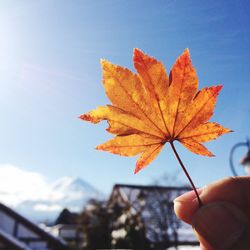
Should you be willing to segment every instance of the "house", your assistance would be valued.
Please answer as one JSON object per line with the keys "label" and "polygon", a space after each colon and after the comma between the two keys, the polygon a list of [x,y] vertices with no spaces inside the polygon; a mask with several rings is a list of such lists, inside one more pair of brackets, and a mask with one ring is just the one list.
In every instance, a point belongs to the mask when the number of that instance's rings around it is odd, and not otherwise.
{"label": "house", "polygon": [[73,246],[78,249],[82,247],[84,241],[84,237],[82,228],[80,225],[76,224],[58,224],[48,228],[49,232],[50,232],[54,235],[59,237],[65,240],[68,244],[68,245]]}
{"label": "house", "polygon": [[81,248],[84,240],[83,238],[84,238],[82,226],[79,222],[79,217],[80,215],[74,212],[69,211],[66,207],[61,212],[57,218],[55,222],[55,225],[48,227],[47,226],[47,230],[57,237],[59,237],[66,241],[69,246],[73,246],[77,249]]}
{"label": "house", "polygon": [[[173,187],[151,186],[128,185],[118,184],[113,187],[113,189],[108,203],[108,207],[111,211],[115,211],[114,214],[119,214],[113,224],[113,231],[115,235],[122,231],[124,236],[126,235],[127,225],[132,222],[137,221],[137,224],[132,226],[145,234],[146,239],[144,239],[145,243],[152,249],[165,249],[166,247],[177,246],[192,246],[199,245],[192,231],[191,227],[178,219],[175,215],[173,208],[173,199],[185,192],[191,189],[187,187]],[[138,246],[143,250],[144,246]]]}
{"label": "house", "polygon": [[0,249],[13,250],[61,250],[68,249],[66,244],[63,240],[52,235],[16,212],[10,208],[1,203],[0,204]]}

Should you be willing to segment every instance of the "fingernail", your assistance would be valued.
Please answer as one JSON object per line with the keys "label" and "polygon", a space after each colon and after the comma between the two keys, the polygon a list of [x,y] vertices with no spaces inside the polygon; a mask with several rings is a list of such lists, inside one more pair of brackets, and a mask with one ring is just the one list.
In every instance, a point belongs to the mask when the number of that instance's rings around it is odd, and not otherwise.
{"label": "fingernail", "polygon": [[192,224],[195,230],[212,246],[216,249],[226,249],[233,245],[241,236],[245,229],[246,219],[242,212],[234,206],[230,204],[224,202],[222,203],[215,203],[203,206],[196,212],[192,220]]}
{"label": "fingernail", "polygon": [[206,247],[202,244],[200,244],[200,250],[206,250]]}
{"label": "fingernail", "polygon": [[[194,201],[197,197],[194,191],[190,191],[188,192],[187,192],[181,195],[175,199],[174,200],[175,203],[182,202],[180,203],[185,202],[190,202]],[[200,195],[202,191],[202,189],[197,189],[198,194]]]}

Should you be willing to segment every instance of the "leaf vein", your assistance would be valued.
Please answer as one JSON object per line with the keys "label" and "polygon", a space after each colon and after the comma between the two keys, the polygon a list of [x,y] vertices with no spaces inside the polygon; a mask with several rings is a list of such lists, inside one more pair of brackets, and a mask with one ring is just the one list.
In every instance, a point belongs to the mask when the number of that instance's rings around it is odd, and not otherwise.
{"label": "leaf vein", "polygon": [[[155,92],[154,91],[154,95],[157,103],[158,108],[160,112],[161,117],[167,132],[170,137],[170,132],[168,128],[164,117],[163,114],[162,110],[160,106],[158,98]],[[142,57],[140,56],[142,55],[139,55],[141,60],[143,64],[143,66],[146,70],[145,71],[150,81],[150,84],[153,89],[154,89],[154,87],[152,83],[152,80],[150,76],[147,72],[147,67]],[[162,73],[160,77],[160,80],[163,76]]]}
{"label": "leaf vein", "polygon": [[137,102],[136,103],[128,92],[123,86],[121,82],[117,77],[113,76],[116,79],[120,86],[123,90],[125,93],[129,98],[139,109],[144,115],[154,126],[156,128],[165,136],[165,134],[152,120],[144,111]]}
{"label": "leaf vein", "polygon": [[218,93],[216,92],[208,99],[207,100],[201,107],[194,115],[189,121],[181,130],[176,137],[177,138],[188,126],[198,114],[202,111],[204,107],[211,99],[212,98]]}

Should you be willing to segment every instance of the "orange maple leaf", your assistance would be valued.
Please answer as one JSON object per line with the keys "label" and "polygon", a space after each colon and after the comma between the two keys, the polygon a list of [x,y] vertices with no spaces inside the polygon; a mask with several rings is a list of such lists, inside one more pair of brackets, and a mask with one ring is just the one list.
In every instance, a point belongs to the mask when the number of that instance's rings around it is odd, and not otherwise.
{"label": "orange maple leaf", "polygon": [[114,138],[98,146],[97,149],[106,151],[124,156],[133,156],[141,154],[136,164],[135,173],[142,169],[155,159],[165,144],[169,142],[174,150],[173,141],[177,140],[184,146],[191,151],[197,154],[207,156],[214,156],[202,143],[215,139],[219,136],[232,131],[214,122],[208,122],[212,115],[215,105],[217,96],[222,86],[212,86],[198,91],[198,80],[195,69],[191,63],[190,56],[188,49],[177,59],[168,77],[163,64],[152,57],[148,56],[138,49],[135,49],[133,58],[134,66],[138,74],[133,74],[130,70],[113,64],[105,60],[101,60],[103,72],[103,83],[106,93],[113,105],[101,106],[86,114],[81,115],[80,118],[93,123],[97,123],[103,120],[107,120],[109,124],[107,131],[116,135]]}

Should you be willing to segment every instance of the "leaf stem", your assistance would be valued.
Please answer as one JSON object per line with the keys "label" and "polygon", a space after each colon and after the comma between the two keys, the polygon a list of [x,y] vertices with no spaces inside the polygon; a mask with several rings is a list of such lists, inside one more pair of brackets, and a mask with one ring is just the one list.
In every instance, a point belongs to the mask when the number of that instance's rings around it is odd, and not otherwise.
{"label": "leaf stem", "polygon": [[183,170],[191,185],[197,197],[199,207],[201,207],[203,204],[200,198],[196,188],[191,178],[182,161],[179,156],[179,155],[176,150],[174,145],[173,142],[170,142],[171,147],[175,155]]}

